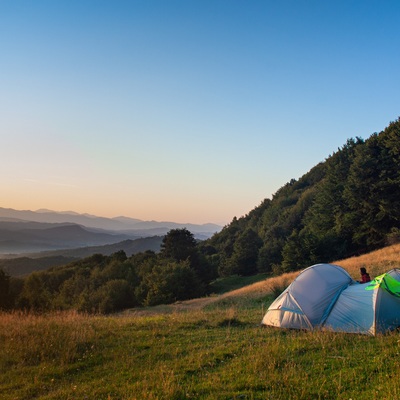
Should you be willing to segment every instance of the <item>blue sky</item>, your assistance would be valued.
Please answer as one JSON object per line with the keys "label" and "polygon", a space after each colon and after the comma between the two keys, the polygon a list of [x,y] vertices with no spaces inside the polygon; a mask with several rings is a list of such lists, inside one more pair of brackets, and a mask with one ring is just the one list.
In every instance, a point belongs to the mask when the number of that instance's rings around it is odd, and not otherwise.
{"label": "blue sky", "polygon": [[0,0],[0,132],[2,143],[0,156],[2,199],[0,206],[21,209],[71,210],[112,217],[122,215],[149,220],[225,224],[247,213],[291,179],[300,177],[352,137],[366,137],[382,130],[400,115],[400,51],[400,1],[227,1],[151,1],[22,1]]}

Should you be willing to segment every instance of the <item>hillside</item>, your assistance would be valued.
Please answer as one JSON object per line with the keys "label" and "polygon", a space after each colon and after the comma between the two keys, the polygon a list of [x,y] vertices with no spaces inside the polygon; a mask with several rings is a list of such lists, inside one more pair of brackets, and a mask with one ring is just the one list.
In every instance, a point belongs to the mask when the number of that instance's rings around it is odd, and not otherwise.
{"label": "hillside", "polygon": [[[216,224],[182,224],[171,222],[143,221],[126,217],[106,218],[70,212],[60,213],[48,210],[30,211],[24,211],[0,208],[0,258],[12,258],[26,256],[37,258],[45,255],[31,253],[53,252],[45,256],[85,257],[100,251],[106,254],[118,250],[102,249],[91,249],[95,246],[111,245],[124,241],[166,235],[171,229],[184,228],[189,229],[198,240],[206,240],[222,228]],[[152,245],[148,248],[142,247],[143,251],[150,249],[157,251],[156,246]],[[128,244],[125,251],[130,252]],[[79,249],[91,247],[85,251]],[[73,251],[56,251],[69,249]]]}
{"label": "hillside", "polygon": [[220,231],[221,226],[212,223],[202,224],[180,223],[165,221],[146,221],[122,216],[113,218],[108,218],[85,214],[80,214],[73,212],[57,212],[49,210],[39,210],[35,211],[25,210],[17,210],[0,207],[0,221],[33,222],[55,224],[63,224],[67,223],[79,225],[87,228],[98,229],[105,231],[110,231],[121,234],[139,236],[150,236],[166,234],[170,229],[186,228],[195,234],[203,237],[201,238],[209,237],[216,232]]}
{"label": "hillside", "polygon": [[[73,310],[91,313],[109,313],[140,305],[151,305],[195,298],[204,295],[208,292],[210,282],[216,277],[215,270],[198,250],[199,243],[187,229],[172,230],[164,237],[143,238],[135,241],[126,241],[116,244],[93,249],[79,249],[83,252],[90,251],[90,255],[66,264],[46,268],[55,257],[49,258],[50,254],[43,253],[43,257],[38,260],[16,259],[2,262],[3,269],[0,268],[0,309],[15,310],[29,310],[37,312],[46,312],[54,310]],[[33,267],[37,269],[34,273],[26,274]],[[66,257],[67,253],[56,255]]]}
{"label": "hillside", "polygon": [[28,221],[0,221],[0,254],[7,257],[11,254],[22,254],[61,249],[71,249],[79,247],[98,246],[120,242],[127,239],[133,239],[138,238],[120,233],[110,232],[95,231],[73,223],[43,223]]}
{"label": "hillside", "polygon": [[[153,248],[162,250],[156,254],[152,247],[131,249],[136,244],[129,240],[105,247],[85,247],[72,252],[42,253],[42,257],[57,256],[83,258],[63,268],[45,271],[26,278],[23,282],[2,278],[8,291],[3,300],[4,307],[32,309],[42,311],[61,309],[74,309],[79,311],[108,313],[132,307],[171,303],[195,298],[213,291],[212,280],[236,275],[250,276],[262,273],[276,276],[300,270],[310,265],[362,255],[400,241],[400,119],[380,133],[374,133],[368,140],[352,139],[324,162],[317,165],[297,181],[293,180],[278,190],[271,200],[266,199],[246,216],[234,220],[208,240],[199,242],[188,229],[172,229],[162,238],[154,238]],[[56,242],[60,231],[72,240],[89,233],[79,225],[63,225],[48,229]],[[48,230],[27,230],[18,233],[26,234],[35,231],[36,239],[42,241]],[[374,275],[381,265],[372,265],[370,273]],[[99,236],[107,234],[96,232]]]}
{"label": "hillside", "polygon": [[50,250],[74,248],[79,247],[110,244],[126,240],[129,236],[122,234],[116,234],[101,232],[95,232],[76,224],[66,223],[53,224],[30,222],[22,222],[0,221],[0,254],[37,252]]}
{"label": "hillside", "polygon": [[65,265],[72,262],[78,260],[73,257],[56,256],[50,257],[35,258],[23,257],[8,259],[0,259],[0,268],[9,275],[13,277],[21,277],[29,274],[35,271],[40,271],[59,266]]}
{"label": "hillside", "polygon": [[250,275],[259,272],[271,272],[275,274],[297,270],[316,263],[342,259],[366,253],[400,241],[400,118],[381,132],[372,134],[368,139],[364,140],[359,137],[349,140],[340,148],[310,170],[299,179],[293,179],[280,188],[270,199],[265,199],[246,215],[240,218],[234,217],[231,223],[203,244],[205,253],[217,264],[220,276],[228,276],[233,274]]}
{"label": "hillside", "polygon": [[[243,301],[249,301],[260,302],[269,296],[274,296],[285,288],[296,278],[300,271],[293,271],[277,276],[265,278],[265,273],[250,278],[256,282],[248,284],[249,277],[237,277],[234,281],[234,285],[242,286],[229,291],[229,282],[233,282],[230,278],[220,279],[226,282],[227,286],[223,292],[216,292],[210,297],[201,298],[178,302],[173,304],[136,309],[126,310],[121,314],[128,315],[132,313],[136,315],[150,315],[181,312],[191,312],[197,310],[201,310],[213,304],[227,307],[236,305]],[[360,276],[359,268],[364,267],[370,272],[371,279],[383,273],[395,268],[400,268],[400,243],[359,256],[353,257],[346,259],[333,261],[332,263],[343,267],[355,280],[359,280]]]}
{"label": "hillside", "polygon": [[10,275],[15,277],[27,275],[35,271],[41,271],[46,270],[52,267],[62,266],[74,261],[97,254],[101,254],[107,256],[117,252],[122,251],[128,256],[143,252],[150,250],[158,253],[160,249],[162,237],[156,236],[132,240],[127,240],[117,243],[100,246],[89,246],[80,248],[42,252],[38,253],[27,254],[23,257],[17,257],[0,259],[0,269],[2,269]]}

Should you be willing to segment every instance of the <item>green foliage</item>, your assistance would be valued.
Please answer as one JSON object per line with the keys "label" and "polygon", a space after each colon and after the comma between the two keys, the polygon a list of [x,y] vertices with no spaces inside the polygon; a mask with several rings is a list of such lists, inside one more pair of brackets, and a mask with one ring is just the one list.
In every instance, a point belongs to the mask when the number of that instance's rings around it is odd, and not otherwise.
{"label": "green foliage", "polygon": [[[365,141],[359,138],[349,139],[345,145],[298,180],[293,179],[277,191],[271,199],[267,199],[247,215],[233,221],[220,232],[207,241],[204,245],[214,248],[215,252],[207,257],[215,263],[221,276],[239,273],[250,274],[257,272],[282,272],[300,269],[319,262],[327,262],[378,249],[399,239],[400,217],[400,118],[378,134],[373,134]],[[261,246],[256,246],[246,254],[243,244],[243,237],[250,228],[262,239]]]}
{"label": "green foliage", "polygon": [[164,265],[160,264],[155,267],[150,274],[146,275],[138,289],[141,294],[143,305],[148,306],[159,304],[166,304],[180,300],[198,297],[204,294],[204,290],[201,283],[194,270],[191,269],[188,261],[182,261],[180,262],[166,262]]}
{"label": "green foliage", "polygon": [[390,124],[382,133],[372,135],[365,141],[359,138],[348,140],[344,146],[313,168],[298,180],[293,179],[278,190],[271,199],[266,199],[257,207],[241,218],[234,217],[229,224],[207,241],[198,244],[188,229],[172,229],[163,239],[160,253],[148,252],[136,254],[128,258],[122,250],[108,256],[98,254],[69,264],[33,274],[21,280],[9,279],[0,273],[0,288],[4,286],[0,300],[0,307],[22,308],[41,311],[73,309],[89,312],[112,312],[129,307],[177,301],[210,293],[210,283],[219,276],[226,277],[233,275],[247,276],[261,272],[274,274],[300,269],[319,262],[328,262],[367,252],[399,241],[400,233],[400,119]]}
{"label": "green foliage", "polygon": [[9,305],[10,285],[10,276],[7,274],[1,269],[0,270],[0,310],[5,309],[7,309]]}
{"label": "green foliage", "polygon": [[214,281],[210,284],[212,294],[221,294],[237,289],[241,288],[266,279],[268,275],[264,273],[260,274],[247,276],[232,275],[228,277],[224,278],[219,278]]}
{"label": "green foliage", "polygon": [[254,275],[257,271],[257,260],[259,248],[262,246],[262,240],[254,230],[248,227],[241,235],[239,235],[234,245],[233,254],[231,258],[232,270],[233,274],[244,275]]}
{"label": "green foliage", "polygon": [[72,313],[61,313],[39,316],[27,314],[0,314],[0,391],[2,400],[23,399],[157,399],[161,400],[182,399],[214,400],[219,399],[287,399],[298,400],[321,399],[332,400],[365,399],[399,399],[399,385],[397,375],[400,365],[398,354],[398,333],[373,337],[327,332],[313,332],[260,327],[262,312],[260,303],[233,298],[206,310],[167,314],[111,316],[103,317]]}
{"label": "green foliage", "polygon": [[179,263],[183,261],[188,261],[191,269],[192,269],[203,284],[207,284],[213,280],[216,277],[215,270],[205,257],[200,253],[198,245],[192,233],[185,228],[180,229],[171,229],[163,239],[161,247],[160,257],[163,259],[171,260]]}
{"label": "green foliage", "polygon": [[33,273],[25,279],[23,288],[21,296],[19,299],[19,306],[26,309],[30,310],[41,311],[45,311],[50,309],[51,297],[50,293],[44,282],[43,275],[39,273]]}
{"label": "green foliage", "polygon": [[64,266],[33,273],[25,278],[18,280],[14,279],[11,287],[8,275],[0,273],[0,287],[1,291],[0,308],[7,306],[38,312],[72,309],[89,313],[110,313],[132,307],[143,305],[151,305],[174,302],[207,294],[208,285],[215,277],[215,270],[198,248],[197,244],[189,230],[171,230],[164,239],[162,252],[158,255],[152,251],[136,254],[128,258],[123,250],[107,256],[97,254]]}
{"label": "green foliage", "polygon": [[105,314],[131,307],[131,306],[135,304],[133,290],[127,280],[123,279],[113,279],[106,282],[95,291],[92,295],[87,297],[87,303],[83,295],[81,298],[81,303],[77,311],[93,312],[97,312]]}
{"label": "green foliage", "polygon": [[196,251],[196,242],[194,238],[192,233],[185,228],[180,229],[173,229],[169,231],[167,235],[163,238],[161,246],[161,255],[165,258],[169,258],[174,260],[178,262],[184,261],[193,256]]}
{"label": "green foliage", "polygon": [[7,271],[10,275],[14,277],[23,276],[36,271],[42,270],[46,270],[53,267],[66,265],[67,263],[71,263],[77,259],[73,257],[57,256],[52,256],[48,257],[36,258],[22,257],[7,259],[0,259],[0,269]]}

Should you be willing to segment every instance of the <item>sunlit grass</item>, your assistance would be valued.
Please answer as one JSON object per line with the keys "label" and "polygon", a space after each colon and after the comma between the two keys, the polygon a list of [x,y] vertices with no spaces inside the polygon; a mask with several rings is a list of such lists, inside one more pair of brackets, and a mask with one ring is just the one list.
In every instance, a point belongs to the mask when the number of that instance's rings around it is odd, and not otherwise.
{"label": "sunlit grass", "polygon": [[291,331],[260,327],[260,305],[254,306],[254,302],[242,300],[237,305],[198,311],[147,316],[99,317],[82,316],[77,314],[37,316],[1,314],[0,319],[0,367],[0,398],[5,399],[218,399],[397,399],[400,395],[397,375],[400,370],[399,337],[396,333],[376,337],[316,332]]}
{"label": "sunlit grass", "polygon": [[251,285],[260,281],[264,281],[269,275],[265,273],[251,276],[238,276],[236,275],[215,280],[211,285],[211,292],[215,294],[222,294],[226,292],[242,288],[243,287]]}
{"label": "sunlit grass", "polygon": [[[344,399],[400,399],[400,337],[397,332],[374,337],[328,332],[309,332],[284,330],[260,326],[262,316],[275,295],[274,288],[281,290],[297,276],[298,272],[266,280],[221,295],[174,305],[136,310],[109,317],[83,315],[71,312],[36,315],[20,313],[0,313],[0,396],[1,400],[30,399],[138,399],[219,399]],[[372,253],[370,261],[360,258],[337,262],[356,276],[360,263],[369,267],[384,268],[397,266],[399,246],[380,254]]]}
{"label": "sunlit grass", "polygon": [[390,270],[394,268],[400,268],[400,244],[396,244],[367,254],[343,260],[334,261],[333,263],[341,266],[346,269],[353,278],[359,280],[360,278],[360,273],[359,271],[360,267],[366,267],[372,278]]}

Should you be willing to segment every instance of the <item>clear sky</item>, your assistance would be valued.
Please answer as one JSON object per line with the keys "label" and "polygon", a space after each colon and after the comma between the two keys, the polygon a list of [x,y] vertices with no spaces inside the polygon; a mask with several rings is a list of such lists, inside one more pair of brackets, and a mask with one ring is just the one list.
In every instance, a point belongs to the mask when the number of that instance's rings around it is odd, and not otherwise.
{"label": "clear sky", "polygon": [[400,116],[400,1],[250,0],[92,0],[0,0],[0,206],[10,208],[68,210],[110,217],[123,215],[146,220],[225,224],[247,213],[293,178],[297,179],[344,144],[348,138],[359,136],[365,138],[381,130]]}

